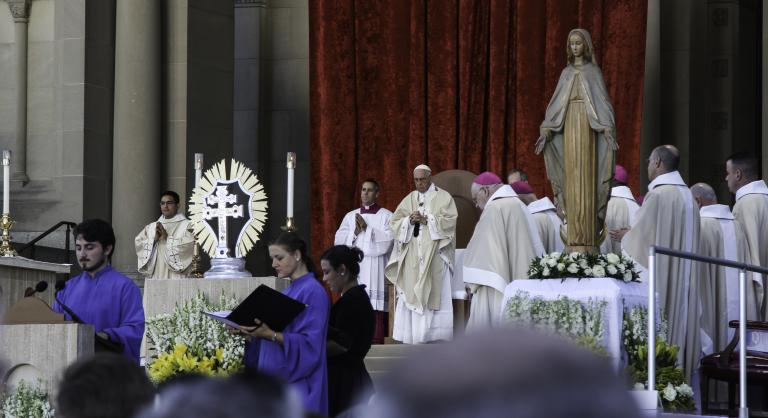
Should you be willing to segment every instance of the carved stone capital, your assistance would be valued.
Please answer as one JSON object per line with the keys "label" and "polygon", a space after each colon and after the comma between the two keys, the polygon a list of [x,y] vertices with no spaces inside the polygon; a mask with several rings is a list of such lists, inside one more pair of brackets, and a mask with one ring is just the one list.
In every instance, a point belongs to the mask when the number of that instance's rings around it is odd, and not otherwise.
{"label": "carved stone capital", "polygon": [[27,22],[29,18],[30,7],[32,0],[7,0],[12,16],[15,22]]}

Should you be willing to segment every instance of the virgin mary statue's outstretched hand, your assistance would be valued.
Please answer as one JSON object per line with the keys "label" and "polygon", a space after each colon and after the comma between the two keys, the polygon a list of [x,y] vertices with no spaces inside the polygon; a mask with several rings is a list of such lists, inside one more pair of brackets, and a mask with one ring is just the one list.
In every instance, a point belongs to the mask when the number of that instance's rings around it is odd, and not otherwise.
{"label": "virgin mary statue's outstretched hand", "polygon": [[596,253],[605,235],[603,228],[607,204],[610,194],[616,149],[614,113],[601,71],[597,64],[591,37],[585,29],[574,29],[569,34],[567,42],[568,65],[562,72],[540,128],[540,136],[536,143],[536,155],[543,150],[547,173],[555,195],[558,214],[566,222],[561,232],[568,251]]}

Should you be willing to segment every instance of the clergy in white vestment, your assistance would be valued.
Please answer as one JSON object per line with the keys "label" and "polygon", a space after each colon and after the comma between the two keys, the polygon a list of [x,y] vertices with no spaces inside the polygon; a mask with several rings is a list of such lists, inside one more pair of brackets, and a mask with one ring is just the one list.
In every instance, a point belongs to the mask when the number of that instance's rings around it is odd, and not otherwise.
{"label": "clergy in white vestment", "polygon": [[154,278],[163,279],[188,277],[191,267],[195,240],[193,235],[188,229],[189,221],[183,214],[179,213],[179,195],[173,191],[166,191],[161,194],[160,204],[161,214],[158,220],[147,225],[135,238],[135,246],[138,262],[138,271],[147,278]]}
{"label": "clergy in white vestment", "polygon": [[374,310],[376,323],[374,330],[373,344],[384,344],[384,339],[388,334],[388,297],[385,282],[384,270],[392,249],[393,237],[389,224],[392,212],[378,205],[377,200],[379,195],[380,187],[377,181],[373,179],[366,179],[361,185],[361,207],[346,213],[335,235],[334,245],[356,246],[365,254],[360,264],[360,272],[358,276],[358,282],[364,286]]}
{"label": "clergy in white vestment", "polygon": [[[651,181],[645,199],[630,230],[623,234],[622,249],[644,268],[648,268],[649,246],[656,245],[686,252],[698,253],[700,224],[699,213],[690,191],[677,170],[679,162],[679,151],[670,144],[654,148],[648,160],[648,176]],[[678,357],[689,379],[699,360],[699,313],[698,294],[692,277],[697,277],[697,264],[684,259],[658,255],[656,259],[657,273],[656,281],[659,305],[668,321],[669,342],[681,348]]]}
{"label": "clergy in white vestment", "polygon": [[[731,338],[734,330],[728,328],[728,321],[739,319],[739,293],[738,270],[710,264],[699,268],[699,295],[702,308],[701,321],[701,347],[704,355],[724,350]],[[691,192],[700,210],[700,255],[738,262],[744,262],[746,258],[746,240],[740,225],[735,221],[730,209],[727,205],[718,204],[714,189],[706,183],[698,183],[691,187]],[[754,300],[755,294],[753,284],[751,280],[747,284],[748,306],[747,310],[749,319],[755,319],[759,310]]]}
{"label": "clergy in white vestment", "polygon": [[[726,162],[726,181],[731,192],[735,193],[736,201],[733,210],[733,214],[737,222],[741,224],[748,243],[748,263],[768,267],[768,187],[765,181],[758,178],[758,159],[747,154],[740,153],[732,155]],[[760,300],[760,314],[763,321],[768,321],[768,278],[754,272],[753,277],[758,283],[757,296]]]}
{"label": "clergy in white vestment", "polygon": [[562,221],[557,215],[556,208],[551,200],[546,196],[532,202],[528,205],[528,209],[535,223],[544,249],[547,254],[554,252],[563,252],[565,247],[562,238],[561,231]]}
{"label": "clergy in white vestment", "polygon": [[413,172],[416,189],[407,195],[398,206],[391,219],[390,226],[394,235],[394,243],[392,253],[385,270],[386,278],[395,285],[397,296],[393,329],[393,338],[404,343],[415,344],[453,338],[453,315],[451,289],[455,255],[457,210],[452,196],[446,191],[438,188],[431,182],[431,169],[425,165],[418,165]]}
{"label": "clergy in white vestment", "polygon": [[517,279],[526,279],[530,263],[534,257],[542,255],[544,251],[534,222],[525,205],[519,198],[510,185],[504,185],[498,176],[489,172],[484,172],[475,178],[471,188],[473,200],[482,213],[464,253],[463,276],[465,283],[469,285],[472,295],[470,314],[467,325],[468,332],[491,327],[500,323],[504,290],[511,281]]}
{"label": "clergy in white vestment", "polygon": [[607,234],[601,246],[601,253],[609,253],[622,254],[621,243],[620,239],[613,239],[618,231],[624,230],[628,230],[631,226],[636,216],[639,206],[632,193],[631,189],[627,186],[629,177],[625,167],[616,164],[614,172],[614,180],[610,198],[607,206],[605,223],[604,227],[609,231],[613,231],[613,234]]}

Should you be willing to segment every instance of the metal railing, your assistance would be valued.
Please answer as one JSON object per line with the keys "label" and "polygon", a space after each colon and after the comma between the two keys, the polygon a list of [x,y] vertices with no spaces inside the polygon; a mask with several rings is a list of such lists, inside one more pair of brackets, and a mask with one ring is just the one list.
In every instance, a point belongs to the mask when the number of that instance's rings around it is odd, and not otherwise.
{"label": "metal railing", "polygon": [[746,357],[746,271],[764,274],[768,274],[768,268],[734,261],[709,257],[658,246],[650,246],[649,253],[648,321],[648,390],[655,391],[656,371],[655,367],[656,353],[655,317],[656,301],[655,297],[656,264],[656,254],[679,258],[738,269],[739,273],[739,410],[739,418],[748,418],[747,398]]}
{"label": "metal railing", "polygon": [[69,264],[70,260],[70,239],[71,229],[77,225],[76,223],[68,221],[61,221],[56,224],[33,239],[21,247],[18,251],[19,254],[26,250],[30,249],[31,257],[33,260],[35,257],[35,244],[62,226],[66,226],[64,249],[65,249],[64,262]]}

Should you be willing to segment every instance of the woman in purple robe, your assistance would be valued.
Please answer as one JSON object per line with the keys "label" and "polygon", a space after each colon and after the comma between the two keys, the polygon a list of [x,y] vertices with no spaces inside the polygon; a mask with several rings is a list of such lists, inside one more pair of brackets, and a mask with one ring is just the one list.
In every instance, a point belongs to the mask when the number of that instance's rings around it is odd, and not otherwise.
{"label": "woman in purple robe", "polygon": [[305,243],[296,233],[288,232],[280,235],[269,247],[269,254],[276,272],[277,277],[289,279],[292,283],[282,292],[288,296],[305,304],[306,308],[281,332],[274,331],[266,324],[255,318],[256,327],[244,327],[240,330],[252,337],[246,346],[245,357],[246,366],[283,379],[291,385],[303,399],[305,410],[326,415],[328,412],[328,394],[326,352],[326,340],[330,302],[328,294],[313,273],[314,265],[307,252]]}

